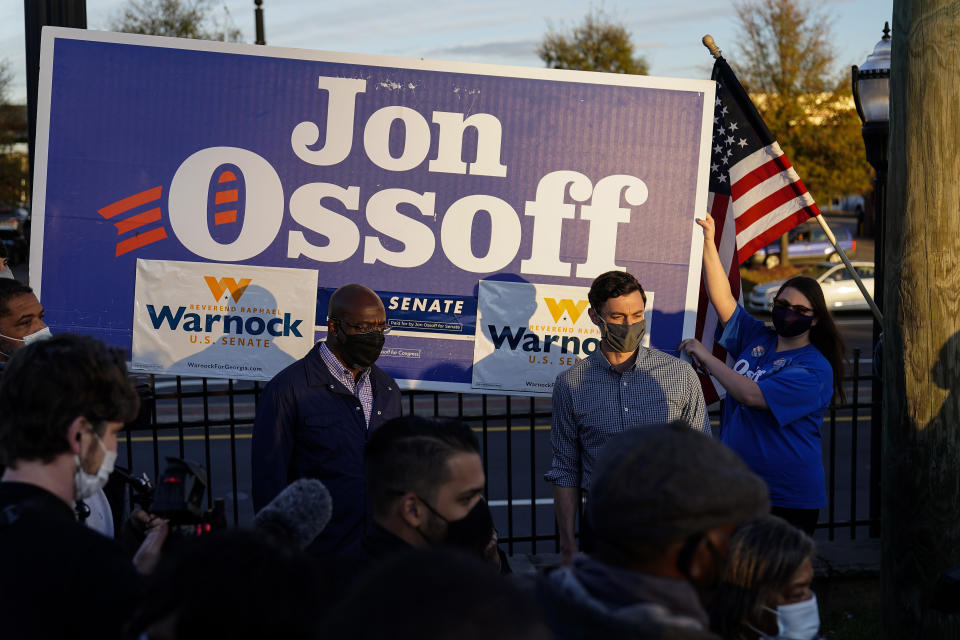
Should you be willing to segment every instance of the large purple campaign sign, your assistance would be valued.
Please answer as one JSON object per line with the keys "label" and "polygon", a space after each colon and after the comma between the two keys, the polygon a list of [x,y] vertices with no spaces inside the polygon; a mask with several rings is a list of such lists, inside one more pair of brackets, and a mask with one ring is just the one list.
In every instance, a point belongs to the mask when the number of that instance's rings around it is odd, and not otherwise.
{"label": "large purple campaign sign", "polygon": [[392,326],[380,364],[407,387],[470,390],[478,282],[483,279],[584,286],[605,270],[626,269],[656,294],[651,344],[671,353],[694,330],[702,248],[693,220],[706,206],[713,82],[410,60],[48,28],[44,30],[38,121],[31,276],[54,332],[85,332],[130,350],[137,258],[312,269],[319,273],[317,328],[322,333],[329,290],[350,282],[363,283],[381,293]]}

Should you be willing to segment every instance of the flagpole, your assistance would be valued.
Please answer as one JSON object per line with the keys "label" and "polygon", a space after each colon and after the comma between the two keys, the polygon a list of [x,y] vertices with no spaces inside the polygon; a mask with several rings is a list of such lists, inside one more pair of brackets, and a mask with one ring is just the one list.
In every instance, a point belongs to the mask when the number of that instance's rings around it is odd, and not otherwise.
{"label": "flagpole", "polygon": [[[873,298],[866,289],[861,278],[838,243],[833,233],[821,214],[815,217],[847,269],[853,278],[869,306],[874,316],[880,324],[883,322],[882,315]],[[722,53],[710,34],[705,34],[702,39],[703,44],[714,58],[718,60],[722,58]]]}
{"label": "flagpole", "polygon": [[866,289],[861,278],[851,263],[843,249],[839,245],[834,235],[821,214],[814,217],[827,236],[828,239],[843,262],[847,270],[852,276],[865,299],[878,323],[882,324],[883,320],[882,315],[873,298]]}

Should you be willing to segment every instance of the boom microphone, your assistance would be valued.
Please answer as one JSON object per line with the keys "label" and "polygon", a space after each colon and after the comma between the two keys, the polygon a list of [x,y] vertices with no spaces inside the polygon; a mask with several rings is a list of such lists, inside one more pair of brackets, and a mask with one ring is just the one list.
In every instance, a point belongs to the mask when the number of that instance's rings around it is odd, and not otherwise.
{"label": "boom microphone", "polygon": [[322,482],[316,479],[302,478],[290,484],[259,512],[254,517],[255,528],[259,531],[273,535],[290,543],[302,550],[306,549],[322,531],[331,518],[333,505],[330,493]]}

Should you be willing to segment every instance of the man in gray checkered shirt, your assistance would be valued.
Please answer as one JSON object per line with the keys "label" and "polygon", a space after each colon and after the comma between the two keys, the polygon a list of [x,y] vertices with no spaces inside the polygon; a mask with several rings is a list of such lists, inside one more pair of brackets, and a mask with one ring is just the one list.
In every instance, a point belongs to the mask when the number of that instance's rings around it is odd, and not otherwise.
{"label": "man in gray checkered shirt", "polygon": [[701,387],[693,368],[686,362],[657,350],[644,347],[640,343],[645,331],[644,315],[646,296],[640,284],[633,275],[618,270],[600,274],[593,282],[588,295],[590,304],[589,317],[600,329],[602,337],[600,348],[556,378],[553,394],[553,414],[551,432],[553,455],[551,468],[544,478],[554,484],[554,503],[564,561],[569,563],[576,552],[574,533],[577,508],[582,490],[588,490],[595,460],[609,438],[630,428],[681,421],[710,435],[711,430]]}

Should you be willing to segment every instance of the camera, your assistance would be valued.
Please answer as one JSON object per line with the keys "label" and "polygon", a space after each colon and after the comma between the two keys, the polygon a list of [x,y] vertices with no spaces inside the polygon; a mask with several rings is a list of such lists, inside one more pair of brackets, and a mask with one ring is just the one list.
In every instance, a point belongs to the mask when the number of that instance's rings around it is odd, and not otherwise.
{"label": "camera", "polygon": [[132,489],[132,502],[140,506],[149,513],[168,520],[171,535],[198,536],[226,529],[225,503],[222,498],[215,499],[212,508],[204,509],[202,503],[207,487],[207,475],[205,469],[197,463],[174,457],[166,457],[166,467],[154,488],[146,474],[139,477],[119,469],[115,470]]}

